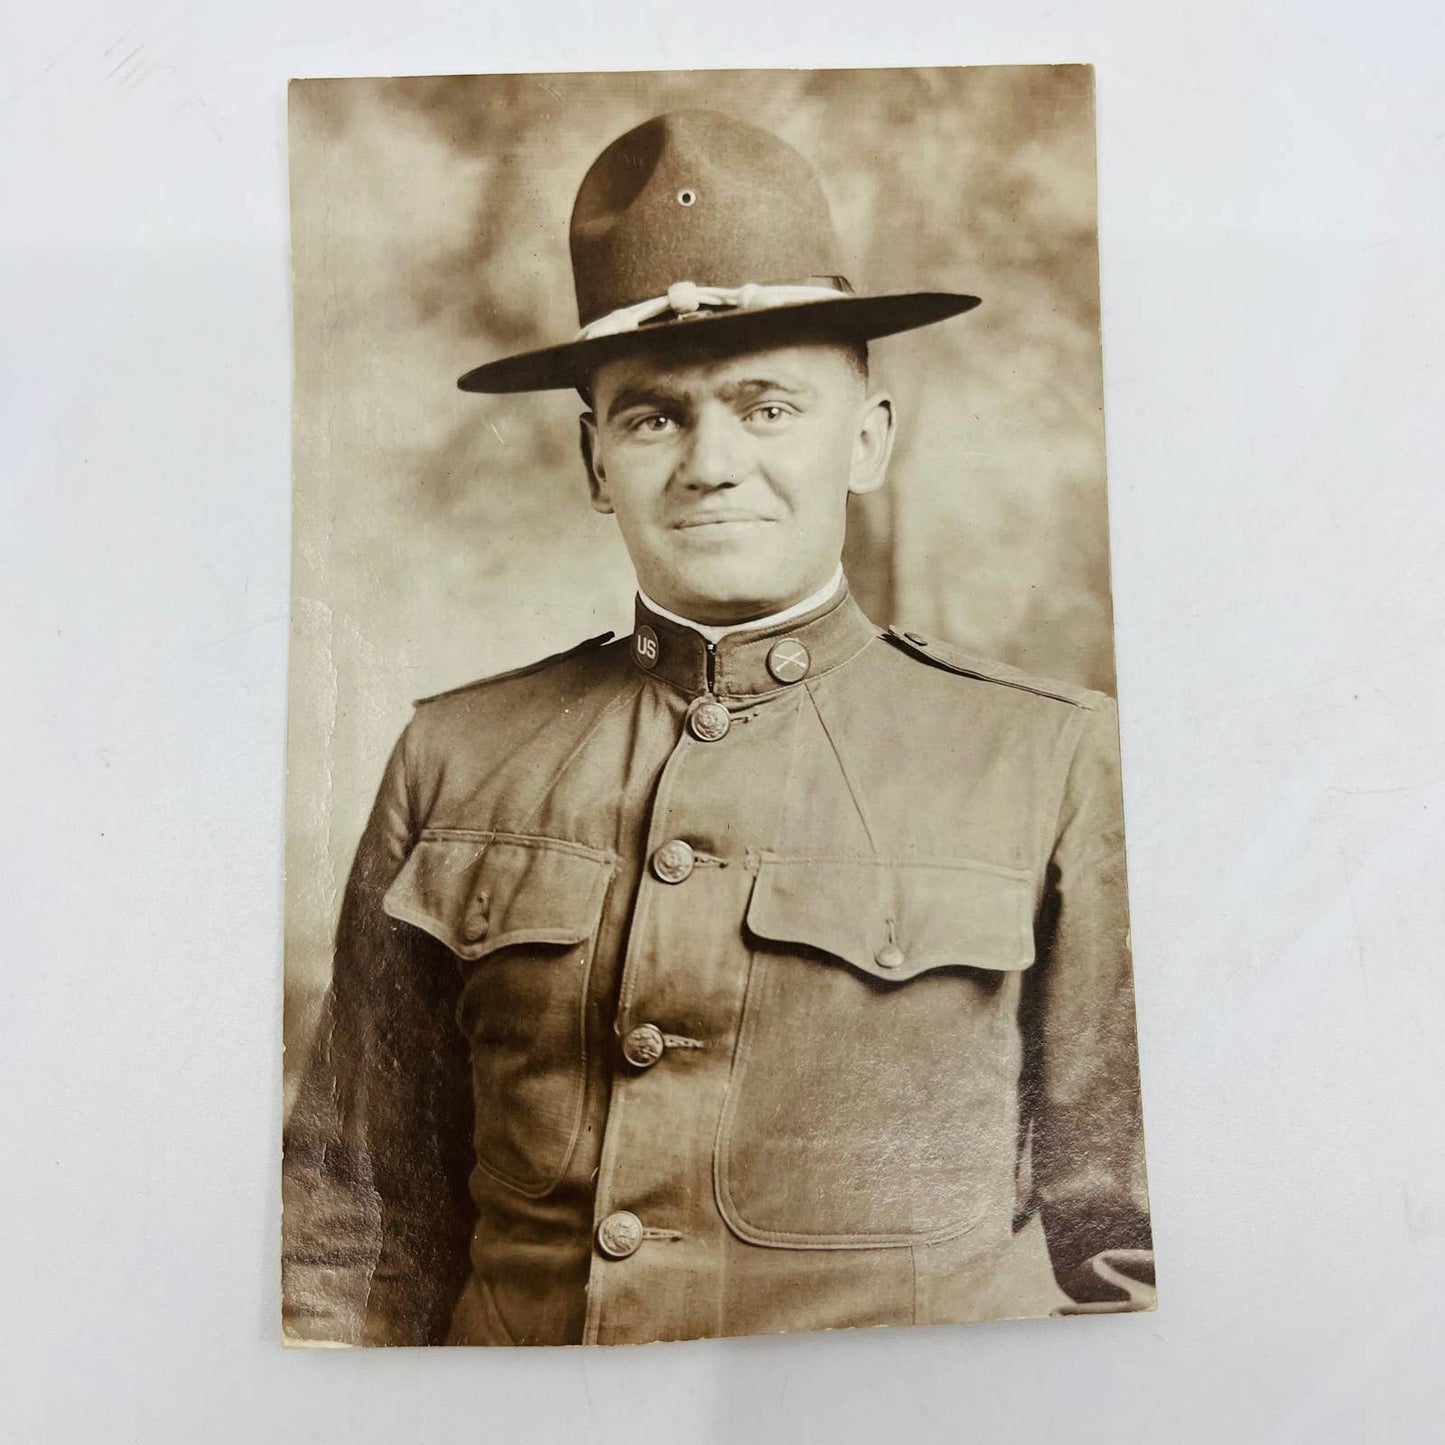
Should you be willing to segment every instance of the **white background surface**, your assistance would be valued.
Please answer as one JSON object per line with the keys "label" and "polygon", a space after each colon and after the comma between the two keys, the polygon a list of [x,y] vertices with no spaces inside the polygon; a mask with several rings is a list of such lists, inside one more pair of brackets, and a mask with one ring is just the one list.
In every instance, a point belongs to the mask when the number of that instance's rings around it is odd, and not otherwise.
{"label": "white background surface", "polygon": [[[4,1243],[0,1436],[17,1440],[236,1440],[1425,1441],[1442,1437],[1445,1256],[1445,465],[1441,340],[1445,330],[1445,24],[1439,4],[987,5],[688,5],[273,3],[223,7],[139,2],[8,7],[0,43],[0,522],[3,952],[0,962],[0,1237]],[[289,355],[283,83],[291,75],[714,65],[1053,62],[1098,64],[1105,347],[1121,699],[1146,1107],[1162,1301],[1158,1315],[585,1351],[282,1352],[277,1341],[281,814],[287,595]]]}

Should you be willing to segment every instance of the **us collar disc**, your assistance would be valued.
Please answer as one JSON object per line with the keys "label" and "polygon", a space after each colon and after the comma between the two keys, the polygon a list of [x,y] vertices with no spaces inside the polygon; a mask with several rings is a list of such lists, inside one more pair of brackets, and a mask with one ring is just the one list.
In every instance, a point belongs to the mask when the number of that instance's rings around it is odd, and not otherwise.
{"label": "us collar disc", "polygon": [[632,651],[635,662],[644,669],[651,670],[656,666],[660,655],[660,648],[657,634],[651,627],[644,624],[635,629],[632,640]]}

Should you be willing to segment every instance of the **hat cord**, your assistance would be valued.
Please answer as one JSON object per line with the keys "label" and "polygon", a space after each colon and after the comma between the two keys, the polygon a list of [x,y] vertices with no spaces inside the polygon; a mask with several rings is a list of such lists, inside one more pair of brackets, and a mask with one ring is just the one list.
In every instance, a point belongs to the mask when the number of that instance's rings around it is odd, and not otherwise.
{"label": "hat cord", "polygon": [[838,299],[849,294],[837,287],[809,285],[779,285],[748,283],[735,288],[699,285],[691,281],[679,281],[669,286],[666,294],[612,311],[581,328],[576,340],[587,341],[637,330],[645,324],[671,314],[677,317],[692,315],[702,310],[757,310],[787,305]]}

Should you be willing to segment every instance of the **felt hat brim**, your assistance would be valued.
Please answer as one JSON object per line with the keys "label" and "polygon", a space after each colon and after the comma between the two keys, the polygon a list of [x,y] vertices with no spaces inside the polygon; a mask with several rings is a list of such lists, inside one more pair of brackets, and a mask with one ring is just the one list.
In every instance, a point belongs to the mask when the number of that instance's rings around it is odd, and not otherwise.
{"label": "felt hat brim", "polygon": [[822,300],[745,310],[703,310],[612,335],[566,343],[503,358],[472,369],[458,379],[457,386],[463,391],[493,394],[584,387],[592,370],[602,363],[662,346],[685,354],[693,347],[703,352],[785,345],[798,338],[867,341],[925,326],[971,310],[981,303],[978,297],[954,293],[916,292],[865,297],[842,293],[837,300]]}

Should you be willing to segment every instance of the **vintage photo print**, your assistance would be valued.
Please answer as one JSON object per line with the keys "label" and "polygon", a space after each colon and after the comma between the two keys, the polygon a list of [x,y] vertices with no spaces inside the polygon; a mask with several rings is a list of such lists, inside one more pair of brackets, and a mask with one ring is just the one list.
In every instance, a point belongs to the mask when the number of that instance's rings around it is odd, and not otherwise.
{"label": "vintage photo print", "polygon": [[283,1337],[295,1344],[597,1344],[1154,1308],[1129,942],[1105,496],[1092,73],[1085,65],[964,69],[508,75],[293,81],[290,98],[295,344],[293,617],[288,755]]}

